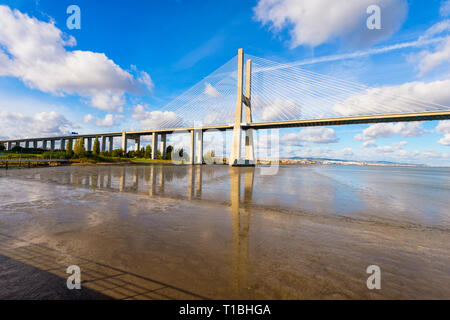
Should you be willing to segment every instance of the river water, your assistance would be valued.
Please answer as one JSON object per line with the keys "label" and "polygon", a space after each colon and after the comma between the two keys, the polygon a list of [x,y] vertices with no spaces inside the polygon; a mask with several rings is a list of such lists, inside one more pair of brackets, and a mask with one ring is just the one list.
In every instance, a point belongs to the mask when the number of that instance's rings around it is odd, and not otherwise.
{"label": "river water", "polygon": [[[450,298],[450,168],[331,166],[281,166],[274,172],[265,168],[231,168],[227,166],[107,165],[103,166],[76,166],[0,171],[0,298],[21,298],[44,299],[60,298],[185,299],[363,299]],[[82,290],[68,290],[66,285],[68,265],[80,266]],[[379,266],[381,273],[381,289],[368,290],[366,282],[369,275],[366,270],[369,265]]]}

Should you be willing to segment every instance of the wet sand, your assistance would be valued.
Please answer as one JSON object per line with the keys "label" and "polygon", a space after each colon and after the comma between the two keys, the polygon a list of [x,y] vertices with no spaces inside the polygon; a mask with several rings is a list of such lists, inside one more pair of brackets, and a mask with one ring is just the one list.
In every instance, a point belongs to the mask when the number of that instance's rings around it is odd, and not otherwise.
{"label": "wet sand", "polygon": [[[104,299],[108,298],[135,299],[387,299],[450,298],[450,170],[435,168],[378,168],[334,166],[280,167],[277,175],[261,175],[261,168],[229,168],[225,166],[89,166],[12,170],[0,172],[0,298],[65,299]],[[66,267],[73,264],[80,265],[83,289],[77,292],[66,289]],[[368,290],[366,267],[377,264],[381,269],[381,290]]]}

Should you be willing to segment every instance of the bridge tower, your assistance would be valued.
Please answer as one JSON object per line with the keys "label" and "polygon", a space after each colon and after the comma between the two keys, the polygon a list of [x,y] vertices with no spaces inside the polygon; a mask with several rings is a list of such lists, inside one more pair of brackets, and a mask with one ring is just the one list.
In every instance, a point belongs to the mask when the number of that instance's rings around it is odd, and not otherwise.
{"label": "bridge tower", "polygon": [[[251,83],[252,63],[251,59],[247,60],[246,65],[246,79],[245,96],[243,92],[244,68],[244,53],[242,47],[238,52],[237,99],[236,106],[232,145],[229,161],[230,166],[255,166],[254,151],[253,133],[252,129],[245,129],[245,154],[244,158],[241,157],[242,137],[242,126],[252,123],[251,94]],[[242,122],[242,118],[243,104],[245,105],[245,123]]]}

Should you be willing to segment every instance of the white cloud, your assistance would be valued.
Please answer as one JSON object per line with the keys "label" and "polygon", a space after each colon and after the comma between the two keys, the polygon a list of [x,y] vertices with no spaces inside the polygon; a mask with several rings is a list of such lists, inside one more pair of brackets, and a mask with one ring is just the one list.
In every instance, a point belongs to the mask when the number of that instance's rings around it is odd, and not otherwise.
{"label": "white cloud", "polygon": [[2,135],[12,139],[19,138],[46,137],[67,134],[73,126],[64,116],[55,112],[42,112],[34,114],[31,117],[23,114],[6,111],[0,111],[0,127],[2,130]]}
{"label": "white cloud", "polygon": [[335,143],[339,141],[339,140],[335,133],[334,129],[321,127],[313,127],[307,128],[301,130],[297,133],[291,133],[284,135],[281,139],[282,144],[296,145],[302,145],[303,142],[310,142],[320,144]]}
{"label": "white cloud", "polygon": [[140,104],[135,107],[132,116],[133,119],[138,120],[145,129],[160,128],[171,128],[178,127],[182,122],[182,118],[174,112],[168,111],[146,111],[144,105]]}
{"label": "white cloud", "polygon": [[445,120],[439,122],[436,128],[436,132],[437,132],[444,135],[444,137],[439,140],[438,143],[442,145],[449,146],[450,146],[450,120]]}
{"label": "white cloud", "polygon": [[105,114],[107,115],[103,118],[97,118],[90,114],[87,114],[84,118],[84,122],[87,123],[93,122],[96,126],[103,127],[110,127],[116,125],[116,119],[117,117],[112,114]]}
{"label": "white cloud", "polygon": [[206,83],[205,85],[204,94],[205,94],[210,97],[215,98],[221,97],[222,96],[220,92],[209,83]]}
{"label": "white cloud", "polygon": [[400,141],[402,142],[394,143],[389,146],[378,146],[374,149],[376,152],[387,153],[391,153],[396,151],[403,150],[407,143],[406,141]]}
{"label": "white cloud", "polygon": [[423,51],[418,55],[419,63],[418,61],[419,76],[422,76],[431,71],[435,69],[441,65],[450,61],[450,35],[445,41],[439,44],[436,48],[434,52],[427,51]]}
{"label": "white cloud", "polygon": [[444,17],[449,16],[450,14],[450,0],[445,0],[447,1],[442,1],[440,9],[440,15]]}
{"label": "white cloud", "polygon": [[417,64],[417,68],[419,72],[419,76],[422,76],[429,72],[446,63],[450,60],[450,36],[447,35],[450,31],[450,20],[446,19],[435,24],[426,31],[423,36],[419,37],[418,41],[424,43],[436,36],[440,35],[442,40],[436,43],[432,51],[428,50],[424,50],[416,54],[410,55],[408,60],[412,62]]}
{"label": "white cloud", "polygon": [[143,71],[141,71],[138,80],[140,82],[146,87],[149,92],[152,92],[153,90],[154,84],[150,76],[147,72]]}
{"label": "white cloud", "polygon": [[298,119],[301,115],[301,109],[299,105],[295,101],[288,99],[283,99],[277,98],[272,101],[268,104],[264,102],[256,96],[252,98],[253,117],[256,118],[260,117],[262,121],[266,121],[289,120]]}
{"label": "white cloud", "polygon": [[[365,45],[372,44],[389,37],[401,26],[406,16],[408,8],[407,1],[403,0],[348,0],[344,1],[326,0],[260,0],[254,9],[255,19],[265,25],[270,25],[273,31],[278,32],[285,28],[290,28],[291,46],[308,45],[316,46],[337,38],[359,45]],[[369,16],[366,12],[367,7],[374,4],[380,5],[381,11],[381,30],[369,30],[366,26],[366,21]]]}
{"label": "white cloud", "polygon": [[438,140],[438,143],[442,145],[449,146],[450,146],[450,134],[445,134],[444,137]]}
{"label": "white cloud", "polygon": [[352,149],[348,147],[343,149],[334,151],[334,156],[340,158],[348,158],[354,156],[354,153]]}
{"label": "white cloud", "polygon": [[[442,80],[427,83],[423,82],[411,82],[396,86],[388,86],[384,87],[367,89],[365,93],[351,96],[342,102],[334,105],[332,110],[340,115],[345,116],[367,115],[377,113],[385,113],[386,109],[391,110],[392,113],[415,112],[425,111],[426,106],[432,103],[450,107],[450,80]],[[411,103],[413,100],[421,100],[416,103]]]}
{"label": "white cloud", "polygon": [[369,141],[365,141],[363,144],[363,148],[370,148],[375,147],[377,146],[375,140],[367,140]]}
{"label": "white cloud", "polygon": [[120,107],[125,104],[124,93],[143,93],[142,84],[149,89],[152,85],[151,79],[147,74],[142,72],[139,78],[135,79],[132,75],[118,66],[104,54],[78,50],[67,51],[65,47],[72,47],[76,45],[76,40],[72,37],[65,36],[61,30],[56,27],[53,21],[48,22],[40,21],[16,10],[11,10],[8,6],[0,5],[0,76],[12,76],[21,79],[28,87],[56,95],[78,95],[88,99],[93,106],[100,109],[110,111],[120,111]]}
{"label": "white cloud", "polygon": [[[367,128],[363,130],[362,134],[355,135],[355,140],[366,141],[372,141],[378,138],[388,138],[394,135],[399,135],[405,137],[414,137],[419,136],[424,134],[424,131],[420,122],[414,122],[406,123],[403,122],[399,123],[379,123],[371,125]],[[364,146],[367,147],[368,145]]]}

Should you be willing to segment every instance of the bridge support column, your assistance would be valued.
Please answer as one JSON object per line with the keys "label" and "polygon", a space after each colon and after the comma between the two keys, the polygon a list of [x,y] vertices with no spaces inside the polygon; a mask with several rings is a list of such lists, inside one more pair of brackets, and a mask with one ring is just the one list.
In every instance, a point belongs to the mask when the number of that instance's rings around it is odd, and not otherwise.
{"label": "bridge support column", "polygon": [[47,140],[43,140],[42,143],[42,149],[45,150],[47,149]]}
{"label": "bridge support column", "polygon": [[106,138],[105,136],[101,136],[100,139],[100,151],[102,152],[106,150]]}
{"label": "bridge support column", "polygon": [[55,149],[55,140],[51,140],[50,143],[50,147],[51,151],[54,151]]}
{"label": "bridge support column", "polygon": [[109,150],[107,151],[112,152],[113,150],[113,137],[109,137],[109,142],[108,146]]}
{"label": "bridge support column", "polygon": [[229,165],[234,166],[236,165],[241,166],[254,166],[253,134],[251,130],[246,130],[245,143],[246,148],[245,153],[245,158],[241,159],[242,129],[242,104],[246,105],[245,111],[246,113],[246,124],[252,123],[251,106],[251,60],[248,60],[246,66],[246,93],[244,97],[243,92],[244,54],[242,49],[239,49],[238,56],[238,69],[237,98],[235,116],[235,120],[233,130],[233,138],[229,161]]}
{"label": "bridge support column", "polygon": [[225,129],[222,134],[222,140],[223,138],[222,145],[223,143],[222,147],[223,151],[222,149],[222,160],[223,162],[225,158],[226,160],[226,136],[227,131]]}
{"label": "bridge support column", "polygon": [[[252,65],[252,61],[249,59],[246,64],[246,84],[245,105],[246,123],[248,124],[252,123],[251,95],[251,81]],[[245,140],[245,165],[254,165],[255,163],[254,152],[254,148],[253,129],[248,129],[244,132],[246,133]]]}
{"label": "bridge support column", "polygon": [[126,132],[122,132],[122,149],[125,154],[127,151],[127,140],[128,138]]}
{"label": "bridge support column", "polygon": [[165,159],[166,157],[167,140],[167,136],[166,133],[162,133],[161,136],[161,151],[162,159]]}
{"label": "bridge support column", "polygon": [[195,164],[203,164],[203,132],[200,128],[198,131],[197,129],[197,137],[195,145],[195,151],[196,157]]}
{"label": "bridge support column", "polygon": [[66,148],[66,150],[69,149],[69,145],[70,147],[70,148],[73,152],[73,139],[67,139]]}
{"label": "bridge support column", "polygon": [[235,118],[233,130],[233,137],[231,150],[230,154],[229,165],[237,165],[241,157],[241,125],[242,119],[243,87],[243,64],[244,56],[243,49],[239,49],[238,54],[238,61],[237,94],[237,98],[235,114]]}
{"label": "bridge support column", "polygon": [[90,137],[88,138],[87,139],[87,148],[86,150],[88,151],[92,151],[92,138]]}
{"label": "bridge support column", "polygon": [[5,147],[7,151],[11,150],[11,142],[6,142],[6,143]]}
{"label": "bridge support column", "polygon": [[152,134],[152,153],[151,157],[152,159],[156,159],[157,155],[158,145],[158,133],[154,132]]}
{"label": "bridge support column", "polygon": [[66,150],[66,139],[61,139],[61,143],[60,148],[62,150]]}
{"label": "bridge support column", "polygon": [[135,151],[139,151],[140,149],[140,136],[137,136],[135,139]]}
{"label": "bridge support column", "polygon": [[38,141],[36,140],[34,140],[33,143],[33,148],[36,149],[37,149],[38,145]]}
{"label": "bridge support column", "polygon": [[245,136],[246,140],[245,146],[246,144],[245,158],[241,159],[242,143],[242,103],[246,105],[245,114],[246,112],[246,123],[252,123],[251,108],[251,83],[252,63],[251,59],[247,61],[246,79],[246,96],[243,95],[244,71],[244,51],[239,48],[238,59],[238,74],[236,110],[233,129],[233,141],[230,154],[229,163],[230,166],[250,166],[254,165],[253,144],[253,134],[249,131],[247,131]]}
{"label": "bridge support column", "polygon": [[195,156],[194,133],[195,133],[194,130],[191,130],[190,133],[190,159],[189,163],[192,164],[194,164]]}
{"label": "bridge support column", "polygon": [[27,148],[28,150],[29,146],[29,141],[26,141],[25,144],[25,148]]}

